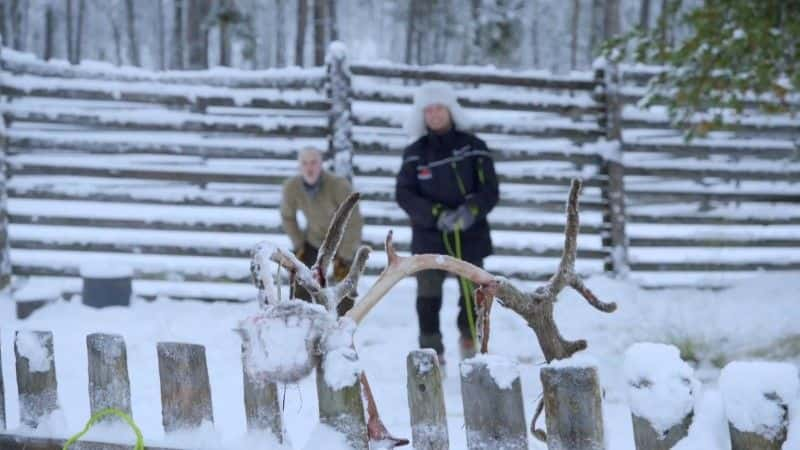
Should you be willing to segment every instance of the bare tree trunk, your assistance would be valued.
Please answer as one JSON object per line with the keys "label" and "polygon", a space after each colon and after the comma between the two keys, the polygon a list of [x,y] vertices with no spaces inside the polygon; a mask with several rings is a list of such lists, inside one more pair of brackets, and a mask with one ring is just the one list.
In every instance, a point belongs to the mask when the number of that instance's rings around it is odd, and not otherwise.
{"label": "bare tree trunk", "polygon": [[171,59],[170,64],[170,68],[176,70],[182,70],[184,66],[183,62],[184,48],[183,44],[184,40],[183,35],[183,0],[174,0],[174,7],[172,47]]}
{"label": "bare tree trunk", "polygon": [[113,18],[111,21],[112,35],[114,40],[115,56],[116,62],[115,60],[116,65],[122,65],[123,61],[122,56],[122,34],[119,26]]}
{"label": "bare tree trunk", "polygon": [[308,0],[298,0],[297,15],[297,30],[295,44],[295,65],[303,67],[304,63],[304,52],[306,32],[306,24],[308,12]]}
{"label": "bare tree trunk", "polygon": [[536,69],[540,66],[539,41],[538,37],[539,29],[539,4],[538,0],[533,0],[532,7],[533,11],[532,20],[531,41],[531,45],[533,53],[533,64]]}
{"label": "bare tree trunk", "polygon": [[468,45],[471,46],[469,53],[470,54],[469,63],[475,65],[480,64],[481,60],[481,31],[480,24],[481,0],[471,0],[471,6],[470,10],[471,14],[471,25],[470,23],[471,35]]}
{"label": "bare tree trunk", "polygon": [[639,25],[640,28],[645,31],[649,29],[650,15],[650,8],[651,4],[650,0],[641,0],[640,16]]}
{"label": "bare tree trunk", "polygon": [[82,40],[84,24],[85,6],[85,0],[79,0],[78,7],[77,23],[76,30],[76,34],[74,46],[75,58],[76,63],[80,63],[82,56]]}
{"label": "bare tree trunk", "polygon": [[24,50],[25,32],[25,15],[27,7],[27,3],[24,9],[22,3],[25,0],[11,0],[10,7],[10,13],[12,30],[12,38],[11,43],[13,48],[20,51]]}
{"label": "bare tree trunk", "polygon": [[210,8],[210,0],[191,0],[186,4],[187,10],[186,38],[188,57],[188,69],[196,70],[208,68],[208,34],[206,21]]}
{"label": "bare tree trunk", "polygon": [[571,55],[570,66],[573,71],[577,68],[577,58],[578,36],[578,29],[580,14],[580,4],[579,0],[573,0],[572,8],[571,33]]}
{"label": "bare tree trunk", "polygon": [[287,65],[286,50],[286,24],[285,5],[284,0],[276,0],[275,4],[277,11],[276,43],[276,67],[284,67]]}
{"label": "bare tree trunk", "polygon": [[0,4],[0,37],[2,37],[2,44],[7,45],[9,36],[7,33],[6,24],[5,3]]}
{"label": "bare tree trunk", "polygon": [[416,32],[416,9],[417,0],[409,0],[408,5],[408,16],[406,34],[405,63],[407,64],[411,64],[412,60],[414,36]]}
{"label": "bare tree trunk", "polygon": [[73,42],[73,4],[72,0],[66,0],[66,34],[67,56],[68,61],[72,64],[77,64],[74,57]]}
{"label": "bare tree trunk", "polygon": [[166,68],[166,49],[165,36],[166,30],[164,12],[164,0],[159,0],[157,5],[158,11],[157,15],[158,51],[158,69],[163,72]]}
{"label": "bare tree trunk", "polygon": [[620,33],[620,0],[606,0],[605,3],[604,30],[604,39],[609,40]]}
{"label": "bare tree trunk", "polygon": [[601,0],[592,0],[591,7],[591,21],[590,28],[589,51],[589,61],[593,60],[597,53],[604,35],[603,5]]}
{"label": "bare tree trunk", "polygon": [[133,0],[125,0],[126,19],[128,40],[128,50],[129,62],[135,66],[141,66],[138,48],[138,44],[135,26],[135,11],[134,9]]}
{"label": "bare tree trunk", "polygon": [[232,50],[231,45],[231,24],[227,14],[234,9],[231,1],[223,0],[220,16],[218,16],[219,32],[219,64],[222,66],[231,66],[231,54]]}
{"label": "bare tree trunk", "polygon": [[[54,29],[53,16],[52,5],[48,4],[45,10],[45,33],[43,59],[48,60],[52,59],[53,49],[53,33]],[[2,9],[1,5],[0,9]]]}
{"label": "bare tree trunk", "polygon": [[326,46],[325,31],[325,25],[327,21],[326,17],[325,4],[326,0],[313,0],[313,22],[314,44],[314,66],[318,67],[324,65],[325,61],[325,50]]}
{"label": "bare tree trunk", "polygon": [[338,23],[336,9],[336,0],[328,0],[327,9],[327,17],[329,22],[330,28],[330,40],[335,41],[339,40],[339,36]]}

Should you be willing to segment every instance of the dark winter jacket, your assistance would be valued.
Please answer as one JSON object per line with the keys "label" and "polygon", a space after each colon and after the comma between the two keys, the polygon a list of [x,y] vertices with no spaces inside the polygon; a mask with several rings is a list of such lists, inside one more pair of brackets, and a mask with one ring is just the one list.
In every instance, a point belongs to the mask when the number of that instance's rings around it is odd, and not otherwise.
{"label": "dark winter jacket", "polygon": [[[486,217],[498,202],[498,184],[491,155],[485,143],[473,135],[453,129],[442,135],[430,133],[420,138],[405,149],[402,166],[396,180],[396,200],[409,216],[412,226],[412,254],[429,253],[449,254],[443,234],[436,226],[438,216],[443,210],[454,209],[466,203],[476,216],[476,222],[469,228],[461,232],[462,259],[475,263],[492,253],[490,230]],[[454,233],[447,233],[450,249],[454,252]]]}

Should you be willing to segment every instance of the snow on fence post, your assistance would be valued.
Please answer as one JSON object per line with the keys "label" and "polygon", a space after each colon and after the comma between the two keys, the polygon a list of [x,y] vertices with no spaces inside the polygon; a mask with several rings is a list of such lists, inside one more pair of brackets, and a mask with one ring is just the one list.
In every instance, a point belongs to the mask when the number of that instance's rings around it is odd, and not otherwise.
{"label": "snow on fence post", "polygon": [[625,276],[628,272],[628,241],[625,229],[626,222],[625,213],[624,167],[622,161],[622,146],[621,123],[622,104],[619,93],[620,84],[618,64],[599,59],[595,64],[595,78],[598,83],[594,96],[604,107],[605,113],[598,116],[598,125],[604,130],[608,148],[603,151],[602,171],[608,178],[602,192],[604,202],[603,221],[606,228],[603,232],[603,246],[610,249],[611,253],[605,264],[605,270],[613,272],[616,276]]}
{"label": "snow on fence post", "polygon": [[[107,408],[114,408],[131,415],[131,401],[130,384],[128,370],[126,344],[121,336],[107,334],[95,333],[87,336],[86,341],[88,361],[88,372],[90,408],[92,414]],[[121,421],[117,416],[109,416],[103,420],[109,423]]]}
{"label": "snow on fence post", "polygon": [[467,445],[470,450],[511,449],[528,449],[528,442],[519,372],[516,364],[504,357],[482,354],[460,363],[462,397],[467,437]]}
{"label": "snow on fence post", "polygon": [[565,362],[556,362],[541,369],[540,373],[544,394],[543,399],[546,419],[547,445],[549,450],[605,450],[601,392],[595,366],[577,364],[568,360]]}
{"label": "snow on fence post", "polygon": [[358,375],[352,377],[352,383],[349,376],[346,381],[342,379],[336,380],[336,386],[331,386],[330,380],[326,380],[324,364],[318,365],[316,379],[320,422],[331,427],[338,432],[344,435],[350,447],[354,450],[367,450],[369,446],[368,437],[361,391],[360,379]]}
{"label": "snow on fence post", "polygon": [[636,450],[669,450],[687,435],[692,421],[695,399],[700,387],[699,381],[695,378],[693,369],[680,358],[680,352],[675,346],[650,343],[636,343],[626,351],[623,365],[627,389],[627,395],[632,417]]}
{"label": "snow on fence post", "polygon": [[157,349],[161,389],[162,411],[162,420],[164,429],[167,433],[189,429],[199,428],[206,422],[213,423],[213,416],[210,387],[204,346],[199,345],[165,342],[158,342]]}
{"label": "snow on fence post", "polygon": [[424,349],[410,352],[407,358],[407,388],[412,434],[413,448],[420,450],[445,450],[449,449],[449,443],[444,396],[441,380],[441,373],[436,352],[431,349]]}
{"label": "snow on fence post", "polygon": [[731,450],[780,450],[787,438],[790,404],[798,401],[799,390],[798,369],[790,363],[760,362],[731,362],[722,370],[719,381],[731,437]]}
{"label": "snow on fence post", "polygon": [[329,121],[329,141],[328,156],[333,159],[334,171],[337,175],[344,177],[352,181],[353,171],[352,166],[353,150],[352,133],[351,96],[351,76],[347,61],[347,48],[342,42],[336,41],[329,44],[326,60],[328,78],[326,86],[327,95],[330,102]]}
{"label": "snow on fence post", "polygon": [[242,352],[244,387],[244,400],[248,431],[270,432],[280,444],[284,442],[283,429],[283,421],[276,384],[251,376],[246,367],[246,361],[244,356],[246,351],[243,345]]}
{"label": "snow on fence post", "polygon": [[17,331],[15,335],[15,349],[17,380],[20,410],[20,420],[23,425],[33,429],[38,427],[40,419],[58,409],[58,400],[56,374],[53,350],[53,336],[51,332],[43,331]]}

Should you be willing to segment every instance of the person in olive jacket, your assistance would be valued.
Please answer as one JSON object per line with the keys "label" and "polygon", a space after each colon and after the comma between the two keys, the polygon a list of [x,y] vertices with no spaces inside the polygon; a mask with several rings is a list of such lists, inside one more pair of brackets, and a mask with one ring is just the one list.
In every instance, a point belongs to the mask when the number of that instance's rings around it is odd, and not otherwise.
{"label": "person in olive jacket", "polygon": [[[482,267],[483,261],[493,250],[487,216],[498,202],[498,183],[491,154],[484,141],[465,131],[468,125],[466,115],[458,103],[454,92],[447,84],[431,83],[420,87],[414,97],[413,108],[404,128],[413,142],[404,151],[402,165],[396,180],[396,200],[409,217],[412,228],[412,254],[430,253],[447,254]],[[419,343],[421,348],[434,348],[443,360],[444,349],[440,327],[439,314],[442,303],[442,290],[445,272],[437,270],[428,270],[417,273],[417,296],[416,303],[420,332]],[[475,349],[474,306],[471,282],[459,278],[460,289],[460,309],[457,320],[462,358],[470,356]]]}

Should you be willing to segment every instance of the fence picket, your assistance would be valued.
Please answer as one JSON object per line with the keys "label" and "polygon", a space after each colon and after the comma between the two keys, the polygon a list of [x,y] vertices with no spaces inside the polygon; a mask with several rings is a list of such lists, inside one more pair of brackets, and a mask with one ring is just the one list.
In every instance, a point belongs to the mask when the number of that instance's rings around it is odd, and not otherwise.
{"label": "fence picket", "polygon": [[[113,408],[131,415],[131,396],[128,370],[126,345],[122,337],[118,335],[95,333],[87,336],[86,341],[88,361],[89,396],[91,413],[94,414],[106,408]],[[116,416],[110,416],[104,421],[115,422],[121,420]]]}
{"label": "fence picket", "polygon": [[58,409],[58,399],[56,373],[53,348],[53,336],[51,332],[45,331],[17,331],[15,337],[15,348],[17,380],[20,410],[20,420],[23,425],[30,428],[37,428],[41,419]]}
{"label": "fence picket", "polygon": [[213,415],[209,379],[204,347],[200,345],[166,342],[158,342],[157,347],[161,388],[162,410],[162,421],[166,433],[182,430],[197,428],[208,422],[213,423]]}

